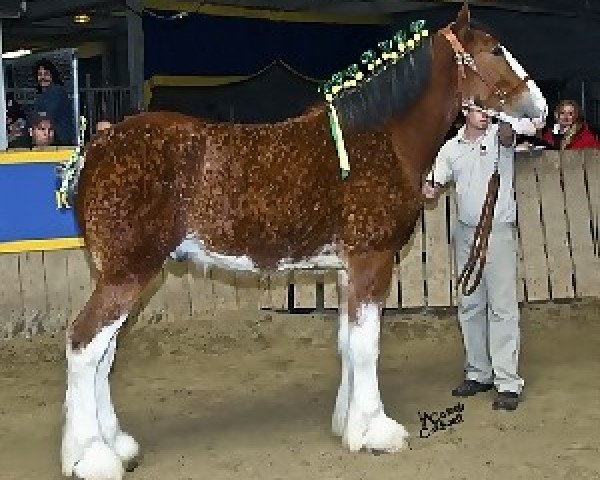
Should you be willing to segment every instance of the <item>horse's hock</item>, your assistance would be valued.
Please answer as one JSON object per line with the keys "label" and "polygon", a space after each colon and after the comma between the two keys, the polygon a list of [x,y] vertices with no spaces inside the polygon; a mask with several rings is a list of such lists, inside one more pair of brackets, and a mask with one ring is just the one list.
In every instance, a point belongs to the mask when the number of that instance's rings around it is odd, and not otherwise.
{"label": "horse's hock", "polygon": [[[518,205],[519,257],[518,293],[520,301],[525,302],[600,297],[600,150],[532,153],[519,153],[515,165],[515,191]],[[332,271],[296,271],[265,275],[232,272],[213,268],[203,271],[189,263],[177,263],[169,261],[146,291],[138,316],[138,324],[211,316],[220,311],[265,309],[274,311],[323,308],[337,308],[336,273]],[[3,338],[23,333],[28,335],[61,329],[80,310],[91,293],[94,283],[86,256],[81,249],[38,251],[0,255],[3,280],[0,284],[0,299],[3,315],[0,321],[0,331]],[[401,308],[452,307],[456,301],[456,276],[450,239],[455,213],[453,193],[449,191],[435,207],[425,209],[409,243],[397,256],[386,308],[393,311]]]}

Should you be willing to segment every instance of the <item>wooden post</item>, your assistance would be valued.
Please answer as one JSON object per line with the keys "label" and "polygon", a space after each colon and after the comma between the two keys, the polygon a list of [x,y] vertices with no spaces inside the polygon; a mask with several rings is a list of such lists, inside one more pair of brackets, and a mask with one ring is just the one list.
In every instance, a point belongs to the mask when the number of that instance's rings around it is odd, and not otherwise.
{"label": "wooden post", "polygon": [[3,51],[3,23],[1,18],[0,21],[0,151],[5,151],[8,147],[8,143],[6,123],[6,95],[4,79],[4,68],[1,54]]}

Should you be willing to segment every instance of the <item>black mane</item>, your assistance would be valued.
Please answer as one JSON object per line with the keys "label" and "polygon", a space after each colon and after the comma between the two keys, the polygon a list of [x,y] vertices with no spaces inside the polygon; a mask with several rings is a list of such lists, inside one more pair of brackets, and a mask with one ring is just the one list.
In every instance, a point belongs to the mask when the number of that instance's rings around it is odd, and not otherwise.
{"label": "black mane", "polygon": [[432,39],[428,37],[412,51],[408,52],[395,63],[388,63],[386,67],[371,77],[361,82],[356,88],[337,97],[332,102],[336,109],[342,131],[346,132],[374,128],[386,122],[389,118],[402,114],[425,88],[430,81],[432,58]]}

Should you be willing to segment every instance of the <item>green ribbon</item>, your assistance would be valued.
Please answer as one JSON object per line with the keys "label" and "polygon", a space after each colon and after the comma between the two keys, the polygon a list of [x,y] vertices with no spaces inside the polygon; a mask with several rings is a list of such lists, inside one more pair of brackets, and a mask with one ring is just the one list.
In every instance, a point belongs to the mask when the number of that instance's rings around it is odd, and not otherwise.
{"label": "green ribbon", "polygon": [[337,72],[319,86],[320,93],[325,97],[331,132],[339,159],[341,179],[345,180],[349,175],[350,167],[337,112],[333,104],[334,100],[346,94],[386,69],[388,65],[396,63],[406,52],[414,49],[421,43],[421,39],[428,36],[429,32],[425,29],[426,21],[418,20],[409,24],[408,35],[405,30],[397,30],[391,40],[385,40],[378,43],[379,53],[371,49],[366,51],[361,55],[359,63],[350,65],[347,69]]}
{"label": "green ribbon", "polygon": [[334,105],[328,101],[327,108],[329,119],[331,132],[336,149],[339,161],[341,179],[345,180],[349,177],[350,169],[348,155],[343,138],[343,134],[339,122],[337,112]]}

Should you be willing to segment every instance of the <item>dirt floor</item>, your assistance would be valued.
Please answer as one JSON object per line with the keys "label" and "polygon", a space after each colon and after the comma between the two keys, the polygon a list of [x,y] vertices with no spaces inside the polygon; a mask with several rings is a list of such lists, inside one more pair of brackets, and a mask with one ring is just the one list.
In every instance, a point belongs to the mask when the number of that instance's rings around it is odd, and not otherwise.
{"label": "dirt floor", "polygon": [[[122,333],[112,382],[115,402],[123,427],[138,439],[145,455],[137,469],[125,477],[129,480],[314,479],[412,479],[600,479],[600,302],[529,306],[523,309],[521,370],[526,382],[523,402],[515,413],[492,411],[492,391],[464,401],[463,423],[420,439],[419,411],[439,411],[457,404],[449,391],[461,378],[463,351],[454,314],[448,313],[387,316],[383,331],[379,378],[387,413],[405,425],[411,434],[411,449],[391,456],[347,452],[330,433],[330,418],[338,382],[339,366],[334,345],[335,316],[236,312],[203,321],[142,326]],[[63,335],[45,335],[28,340],[23,338],[0,342],[0,480],[59,479],[61,404],[64,394]]]}

